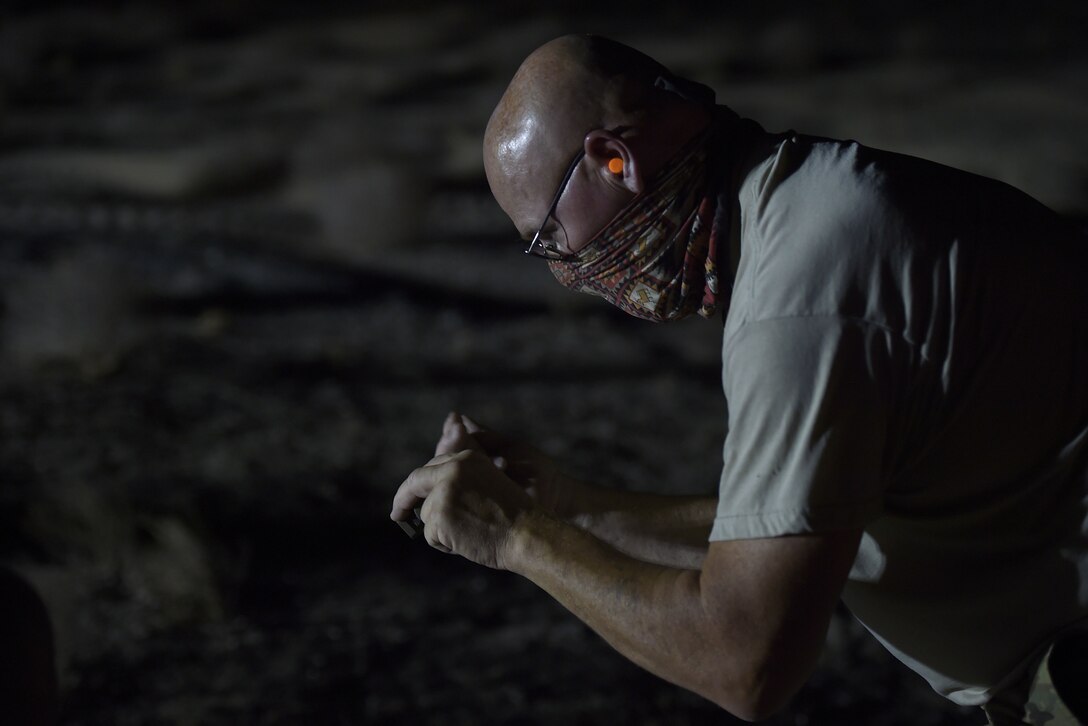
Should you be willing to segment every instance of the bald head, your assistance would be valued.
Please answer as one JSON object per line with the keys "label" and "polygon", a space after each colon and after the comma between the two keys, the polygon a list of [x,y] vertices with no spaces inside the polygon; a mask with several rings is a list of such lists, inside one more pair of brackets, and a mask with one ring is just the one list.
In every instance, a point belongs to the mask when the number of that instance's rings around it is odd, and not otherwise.
{"label": "bald head", "polygon": [[489,173],[517,164],[523,155],[547,153],[548,147],[561,147],[568,156],[588,130],[632,124],[644,118],[655,79],[668,71],[654,60],[624,45],[596,36],[568,35],[549,42],[530,54],[519,68],[491,117],[484,138],[485,160]]}
{"label": "bald head", "polygon": [[547,203],[547,189],[555,189],[575,152],[582,147],[587,134],[596,129],[630,128],[632,137],[652,126],[671,107],[684,102],[678,96],[655,87],[657,78],[671,75],[665,67],[640,52],[616,42],[596,36],[567,35],[547,43],[528,56],[517,71],[488,122],[484,138],[484,163],[488,181],[497,201],[518,226],[523,218],[528,225],[534,213],[539,217]]}

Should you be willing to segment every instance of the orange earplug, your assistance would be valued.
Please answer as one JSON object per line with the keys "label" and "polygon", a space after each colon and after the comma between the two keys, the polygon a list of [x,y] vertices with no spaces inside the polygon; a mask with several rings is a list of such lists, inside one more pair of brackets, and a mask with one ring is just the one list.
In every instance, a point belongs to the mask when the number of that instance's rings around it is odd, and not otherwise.
{"label": "orange earplug", "polygon": [[615,157],[610,159],[608,163],[608,167],[609,171],[615,174],[620,174],[623,170],[623,160],[619,157]]}

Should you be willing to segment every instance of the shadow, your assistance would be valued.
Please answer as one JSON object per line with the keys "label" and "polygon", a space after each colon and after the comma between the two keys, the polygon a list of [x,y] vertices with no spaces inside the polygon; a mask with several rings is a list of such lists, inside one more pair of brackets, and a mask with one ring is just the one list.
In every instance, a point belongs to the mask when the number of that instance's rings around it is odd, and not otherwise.
{"label": "shadow", "polygon": [[52,628],[44,603],[31,586],[19,574],[0,566],[0,605],[3,609],[0,619],[0,713],[5,723],[29,726],[43,726],[57,722],[57,685]]}

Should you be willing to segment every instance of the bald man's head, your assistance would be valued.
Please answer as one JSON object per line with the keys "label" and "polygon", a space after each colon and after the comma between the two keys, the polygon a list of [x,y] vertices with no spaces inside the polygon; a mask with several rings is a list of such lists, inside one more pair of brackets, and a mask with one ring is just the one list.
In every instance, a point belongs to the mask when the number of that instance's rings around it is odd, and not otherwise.
{"label": "bald man's head", "polygon": [[497,201],[524,234],[545,212],[549,196],[559,183],[574,154],[585,145],[587,134],[594,130],[630,129],[628,141],[654,127],[674,107],[685,104],[684,100],[655,86],[658,77],[672,77],[668,70],[653,59],[620,43],[596,36],[567,35],[547,43],[528,56],[517,71],[488,122],[484,138],[484,160],[486,176]]}
{"label": "bald man's head", "polygon": [[[591,129],[631,125],[645,117],[655,79],[669,71],[652,59],[626,46],[598,36],[568,35],[549,42],[530,54],[519,68],[491,117],[485,132],[485,158],[489,171],[500,171],[505,164],[517,163],[516,157],[525,153],[527,140],[560,147],[568,157],[570,148],[577,148],[583,135]],[[547,149],[533,149],[538,154]]]}

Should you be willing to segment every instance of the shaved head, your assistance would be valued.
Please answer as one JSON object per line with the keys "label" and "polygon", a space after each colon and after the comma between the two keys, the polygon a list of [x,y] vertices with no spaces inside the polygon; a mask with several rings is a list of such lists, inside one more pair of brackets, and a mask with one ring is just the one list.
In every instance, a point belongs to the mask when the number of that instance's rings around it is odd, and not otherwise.
{"label": "shaved head", "polygon": [[672,75],[666,68],[649,57],[629,47],[599,36],[569,35],[551,41],[530,54],[520,66],[490,118],[484,137],[484,166],[495,199],[517,225],[542,214],[548,192],[540,191],[556,187],[574,154],[580,148],[587,133],[595,129],[614,129],[618,127],[640,128],[663,107],[677,102],[678,97],[654,87],[657,77]]}

